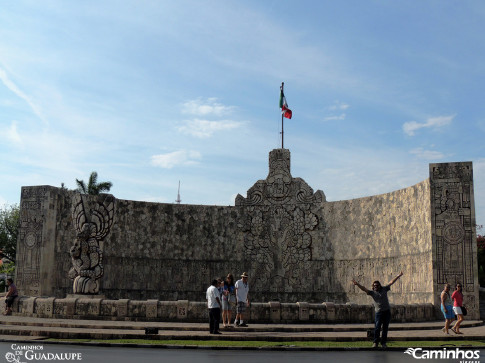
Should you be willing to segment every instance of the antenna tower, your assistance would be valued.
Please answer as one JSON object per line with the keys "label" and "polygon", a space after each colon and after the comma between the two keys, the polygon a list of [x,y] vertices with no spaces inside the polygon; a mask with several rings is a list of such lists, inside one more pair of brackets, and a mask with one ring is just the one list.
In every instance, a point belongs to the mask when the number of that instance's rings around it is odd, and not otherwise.
{"label": "antenna tower", "polygon": [[179,180],[178,191],[177,198],[175,202],[179,204],[181,203],[180,192],[180,182]]}

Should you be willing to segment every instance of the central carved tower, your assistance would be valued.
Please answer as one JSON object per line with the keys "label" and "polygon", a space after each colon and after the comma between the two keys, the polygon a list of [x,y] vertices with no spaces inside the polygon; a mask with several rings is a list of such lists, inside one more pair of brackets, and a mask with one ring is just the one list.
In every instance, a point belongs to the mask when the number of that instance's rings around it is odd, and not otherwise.
{"label": "central carved tower", "polygon": [[301,178],[292,178],[290,170],[290,151],[286,149],[273,149],[269,155],[269,174],[265,180],[259,180],[247,191],[247,199],[238,194],[235,205],[240,208],[242,217],[240,227],[244,240],[244,250],[245,256],[251,268],[253,286],[257,289],[267,289],[274,292],[288,292],[301,290],[301,281],[309,270],[309,263],[312,259],[315,240],[324,236],[325,225],[321,212],[321,204],[326,200],[323,192],[319,190],[314,193],[312,188]]}

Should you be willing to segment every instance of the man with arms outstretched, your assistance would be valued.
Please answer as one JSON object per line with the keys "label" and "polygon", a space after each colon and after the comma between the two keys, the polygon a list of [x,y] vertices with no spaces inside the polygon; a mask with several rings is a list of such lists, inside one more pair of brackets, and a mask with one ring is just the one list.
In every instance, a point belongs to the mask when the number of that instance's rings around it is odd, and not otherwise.
{"label": "man with arms outstretched", "polygon": [[[360,284],[353,278],[352,283],[372,297],[374,301],[375,313],[375,324],[373,348],[377,348],[380,341],[382,348],[387,348],[387,339],[388,329],[391,317],[390,305],[387,294],[391,287],[403,274],[401,270],[400,274],[390,281],[388,285],[382,286],[379,281],[374,281],[372,285],[372,290],[369,290]],[[380,337],[381,327],[382,329],[382,338]]]}

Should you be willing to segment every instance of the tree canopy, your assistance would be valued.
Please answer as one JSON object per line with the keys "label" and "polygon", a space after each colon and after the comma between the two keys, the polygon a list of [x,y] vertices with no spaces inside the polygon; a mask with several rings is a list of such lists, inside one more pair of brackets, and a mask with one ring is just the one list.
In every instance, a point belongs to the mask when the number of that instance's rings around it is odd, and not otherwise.
{"label": "tree canopy", "polygon": [[109,192],[112,186],[112,182],[102,182],[98,183],[97,178],[98,180],[98,175],[96,171],[93,171],[90,176],[87,184],[82,180],[76,179],[77,189],[81,194],[97,195],[104,192]]}
{"label": "tree canopy", "polygon": [[3,256],[15,263],[16,254],[17,240],[20,220],[19,205],[11,205],[9,206],[4,206],[0,211],[0,249]]}

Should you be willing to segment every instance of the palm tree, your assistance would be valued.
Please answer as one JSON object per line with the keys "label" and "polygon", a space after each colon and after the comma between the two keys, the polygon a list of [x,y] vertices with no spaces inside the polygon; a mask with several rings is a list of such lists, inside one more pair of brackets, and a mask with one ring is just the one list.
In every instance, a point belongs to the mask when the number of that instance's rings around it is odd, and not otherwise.
{"label": "palm tree", "polygon": [[76,183],[78,187],[77,189],[81,194],[97,195],[103,192],[109,192],[112,186],[112,182],[102,182],[98,183],[97,181],[98,175],[96,171],[93,171],[90,176],[87,186],[83,180],[76,179]]}

